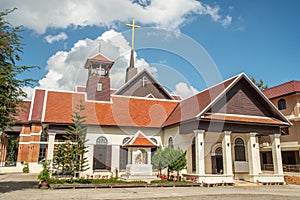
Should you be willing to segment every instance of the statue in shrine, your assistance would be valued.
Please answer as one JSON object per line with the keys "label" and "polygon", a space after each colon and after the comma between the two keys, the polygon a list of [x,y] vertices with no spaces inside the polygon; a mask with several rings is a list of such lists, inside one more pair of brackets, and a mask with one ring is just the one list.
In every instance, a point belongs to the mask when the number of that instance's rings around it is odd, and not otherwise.
{"label": "statue in shrine", "polygon": [[145,157],[144,153],[140,150],[139,151],[138,149],[137,154],[135,161],[135,164],[145,164],[146,162],[145,161]]}

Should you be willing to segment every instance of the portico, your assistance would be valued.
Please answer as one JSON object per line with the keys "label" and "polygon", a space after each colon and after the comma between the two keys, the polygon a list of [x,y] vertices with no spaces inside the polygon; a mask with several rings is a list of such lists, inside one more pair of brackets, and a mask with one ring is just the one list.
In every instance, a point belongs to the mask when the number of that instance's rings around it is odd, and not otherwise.
{"label": "portico", "polygon": [[[281,160],[279,134],[270,134],[272,141],[272,152],[274,168],[274,173],[267,173],[261,170],[260,155],[260,145],[258,141],[259,134],[255,132],[242,133],[238,133],[230,131],[216,132],[210,132],[203,130],[193,130],[195,147],[190,149],[188,157],[196,156],[192,161],[196,162],[188,164],[196,166],[195,172],[190,165],[185,176],[190,177],[197,177],[198,182],[205,184],[229,184],[234,183],[234,180],[239,179],[257,183],[283,183],[284,181],[282,168],[280,160]],[[211,138],[217,138],[216,141],[212,141]]]}

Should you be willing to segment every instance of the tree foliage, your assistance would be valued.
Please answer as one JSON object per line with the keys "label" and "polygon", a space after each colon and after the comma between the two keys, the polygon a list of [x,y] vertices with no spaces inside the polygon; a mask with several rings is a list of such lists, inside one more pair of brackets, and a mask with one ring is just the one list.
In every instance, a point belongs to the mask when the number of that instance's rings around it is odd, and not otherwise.
{"label": "tree foliage", "polygon": [[268,85],[266,84],[264,84],[264,82],[261,78],[259,82],[256,81],[254,77],[251,77],[251,81],[261,90],[263,90],[268,89]]}
{"label": "tree foliage", "polygon": [[163,149],[162,147],[159,147],[156,151],[152,158],[152,164],[154,168],[159,170],[160,176],[161,174],[161,170],[165,169],[168,165],[169,161],[168,162],[169,157],[168,159],[168,154],[166,153],[167,149],[166,151],[167,148]]}
{"label": "tree foliage", "polygon": [[76,171],[80,172],[84,171],[88,169],[87,158],[83,155],[88,152],[85,144],[87,141],[86,139],[87,127],[82,125],[85,121],[86,116],[81,116],[80,112],[85,109],[83,104],[81,103],[75,107],[77,111],[73,111],[72,120],[75,125],[69,126],[66,130],[66,134],[65,136],[66,142],[56,147],[54,154],[53,167],[60,170],[68,172],[73,177]]}
{"label": "tree foliage", "polygon": [[20,42],[21,38],[20,33],[22,31],[21,26],[14,27],[4,18],[16,9],[7,10],[0,12],[0,87],[0,132],[5,130],[13,125],[15,121],[15,118],[22,107],[22,101],[27,95],[21,88],[32,84],[34,80],[30,78],[20,78],[20,74],[30,69],[36,67],[30,66],[17,66],[15,62],[20,61],[20,55],[23,51],[22,50],[22,46]]}
{"label": "tree foliage", "polygon": [[155,153],[152,158],[152,163],[153,167],[160,170],[160,175],[162,170],[166,168],[168,169],[168,175],[169,177],[169,172],[176,171],[177,173],[177,177],[179,177],[179,172],[184,169],[186,168],[187,163],[186,156],[186,152],[179,148],[164,148],[160,147]]}

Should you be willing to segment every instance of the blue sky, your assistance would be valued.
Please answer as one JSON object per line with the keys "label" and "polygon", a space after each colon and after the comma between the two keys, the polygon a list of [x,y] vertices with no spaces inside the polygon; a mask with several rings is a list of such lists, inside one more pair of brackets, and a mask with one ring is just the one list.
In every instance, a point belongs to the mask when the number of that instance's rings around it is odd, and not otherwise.
{"label": "blue sky", "polygon": [[[115,0],[105,1],[94,5],[97,9],[92,6],[67,3],[61,3],[61,1],[51,1],[50,9],[43,10],[46,5],[34,0],[16,1],[2,0],[0,4],[0,8],[9,8],[16,7],[19,9],[7,18],[15,25],[24,25],[23,39],[24,51],[20,64],[41,66],[41,70],[36,70],[25,74],[41,81],[37,86],[59,89],[69,89],[75,84],[81,84],[85,82],[86,74],[75,70],[84,64],[86,58],[97,52],[97,38],[102,41],[101,52],[110,58],[119,60],[114,71],[116,77],[123,76],[127,66],[130,38],[131,34],[125,24],[130,22],[131,17],[135,17],[136,23],[144,27],[136,30],[136,41],[135,45],[137,60],[141,66],[150,70],[166,88],[184,96],[188,96],[193,92],[200,91],[221,80],[225,80],[244,71],[251,78],[262,79],[270,86],[274,86],[290,80],[300,80],[300,14],[299,10],[300,2],[296,0],[281,1],[255,0],[218,0],[214,1],[172,0],[163,3],[156,0],[119,1]],[[60,12],[55,9],[59,7],[63,10],[67,10],[71,7],[77,15],[69,17],[67,13]],[[50,42],[49,35],[56,36],[61,33],[61,40]],[[113,87],[119,87],[123,80],[113,79]],[[205,71],[213,69],[214,75],[207,75]],[[106,38],[113,35],[116,41],[110,41]],[[81,60],[76,61],[78,54],[82,56]],[[88,45],[93,45],[91,49],[83,48]],[[126,38],[119,37],[117,33],[121,33]],[[210,63],[203,60],[211,58]],[[106,3],[105,12],[102,3]],[[171,37],[173,42],[167,43]],[[151,35],[157,33],[158,37]],[[199,60],[199,66],[195,65]],[[30,7],[25,4],[34,5]],[[75,11],[80,8],[80,12]]]}

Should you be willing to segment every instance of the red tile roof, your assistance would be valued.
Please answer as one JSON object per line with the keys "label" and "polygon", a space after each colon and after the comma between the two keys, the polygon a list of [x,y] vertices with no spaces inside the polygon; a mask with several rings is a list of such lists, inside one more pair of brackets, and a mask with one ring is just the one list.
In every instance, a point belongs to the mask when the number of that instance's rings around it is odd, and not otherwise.
{"label": "red tile roof", "polygon": [[180,95],[176,95],[172,94],[171,95],[174,100],[182,100],[181,96]]}
{"label": "red tile roof", "polygon": [[46,91],[41,89],[36,89],[35,91],[35,95],[33,101],[31,117],[32,118],[28,120],[35,121],[40,121],[42,120],[43,106],[44,102],[45,94]]}
{"label": "red tile roof", "polygon": [[17,122],[22,122],[20,123],[28,122],[29,114],[30,113],[31,101],[23,101],[23,104],[24,108],[22,108],[19,112],[18,116],[16,118]]}
{"label": "red tile roof", "polygon": [[235,80],[240,76],[236,76],[232,78],[212,87],[201,92],[195,95],[180,102],[180,103],[175,110],[168,119],[165,124],[166,125],[170,125],[196,118],[197,115],[202,111],[222,92]]}
{"label": "red tile roof", "polygon": [[112,61],[108,59],[108,58],[101,54],[98,54],[96,55],[90,59],[95,60],[96,60],[108,62],[112,62]]}
{"label": "red tile roof", "polygon": [[287,125],[289,124],[284,122],[276,119],[264,117],[254,116],[256,117],[250,116],[241,116],[235,115],[237,116],[231,115],[225,115],[211,114],[207,114],[203,116],[202,115],[201,119],[215,120],[222,121],[230,121],[234,122],[254,123],[263,124],[282,125]]}
{"label": "red tile roof", "polygon": [[86,87],[84,86],[76,86],[75,91],[78,92],[86,92]]}
{"label": "red tile roof", "polygon": [[155,144],[148,138],[143,134],[140,132],[139,132],[129,140],[122,146],[125,147],[157,147],[157,145]]}
{"label": "red tile roof", "polygon": [[288,82],[287,82],[271,88],[267,89],[263,91],[262,92],[270,99],[286,95],[293,93],[300,93],[300,81],[293,80]]}
{"label": "red tile roof", "polygon": [[179,102],[165,101],[154,99],[128,98],[129,97],[111,96],[112,102],[84,102],[85,98],[84,94],[48,91],[44,122],[55,123],[72,123],[72,112],[82,99],[86,108],[82,113],[83,116],[87,116],[86,120],[86,124],[102,125],[121,126],[148,127],[161,127],[167,118],[177,105]]}

